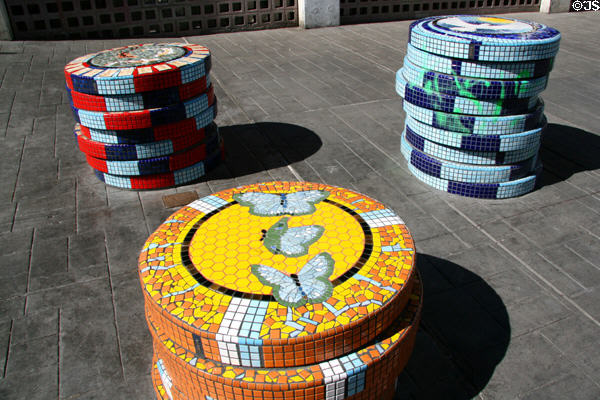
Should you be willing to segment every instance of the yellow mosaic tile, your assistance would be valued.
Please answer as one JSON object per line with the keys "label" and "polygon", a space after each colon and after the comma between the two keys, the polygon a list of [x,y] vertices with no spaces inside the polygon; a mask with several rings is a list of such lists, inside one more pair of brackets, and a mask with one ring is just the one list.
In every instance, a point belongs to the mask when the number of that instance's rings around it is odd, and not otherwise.
{"label": "yellow mosaic tile", "polygon": [[[359,193],[329,185],[300,182],[271,182],[230,189],[198,200],[172,214],[148,239],[139,257],[139,271],[148,307],[155,309],[158,323],[178,330],[174,340],[192,352],[212,360],[234,365],[258,367],[278,367],[310,364],[357,349],[383,331],[399,314],[408,300],[415,263],[414,244],[406,226],[395,213],[380,203]],[[316,351],[326,343],[333,348],[328,352]]]}

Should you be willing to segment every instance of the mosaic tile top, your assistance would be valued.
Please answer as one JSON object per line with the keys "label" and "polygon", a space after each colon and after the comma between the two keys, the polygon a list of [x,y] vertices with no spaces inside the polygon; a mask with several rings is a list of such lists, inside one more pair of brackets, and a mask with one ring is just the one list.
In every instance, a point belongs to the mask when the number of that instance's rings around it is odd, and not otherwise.
{"label": "mosaic tile top", "polygon": [[485,16],[457,15],[455,16],[439,16],[422,19],[411,24],[410,28],[409,41],[413,46],[430,53],[461,59],[466,59],[486,61],[521,61],[546,59],[554,57],[557,52],[561,35],[556,29],[531,21],[526,21],[507,18]]}
{"label": "mosaic tile top", "polygon": [[211,61],[209,49],[201,45],[177,43],[167,44],[150,44],[122,47],[86,55],[75,59],[68,63],[64,69],[67,87],[72,90],[82,93],[106,95],[118,95],[131,94],[157,90],[179,86],[205,77],[210,69]]}
{"label": "mosaic tile top", "polygon": [[147,44],[132,45],[103,51],[97,54],[88,61],[90,65],[95,67],[118,68],[146,66],[152,64],[164,63],[181,57],[188,52],[184,48],[170,44],[155,44],[151,43]]}
{"label": "mosaic tile top", "polygon": [[[147,300],[176,324],[203,338],[236,345],[247,344],[260,347],[313,341],[355,328],[363,338],[379,334],[393,318],[380,320],[376,329],[363,327],[387,310],[395,309],[391,314],[399,314],[398,302],[408,297],[407,286],[413,274],[415,259],[414,243],[404,223],[394,212],[371,198],[349,190],[328,185],[302,182],[272,182],[229,189],[198,200],[171,215],[148,239],[139,257],[139,272]],[[235,361],[227,351],[217,351],[212,359],[228,363]],[[240,356],[238,345],[234,358]]]}
{"label": "mosaic tile top", "polygon": [[456,35],[465,34],[466,38],[470,35],[475,35],[487,37],[502,38],[521,40],[528,40],[554,38],[558,35],[557,31],[542,24],[530,21],[526,21],[500,17],[477,16],[471,15],[458,15],[432,19],[432,24],[437,27],[442,31],[450,32]]}

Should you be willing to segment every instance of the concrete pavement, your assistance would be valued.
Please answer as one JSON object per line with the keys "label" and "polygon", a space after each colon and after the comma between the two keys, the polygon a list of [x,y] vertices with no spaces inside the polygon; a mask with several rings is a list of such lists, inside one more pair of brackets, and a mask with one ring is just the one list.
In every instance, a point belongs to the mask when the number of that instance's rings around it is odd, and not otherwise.
{"label": "concrete pavement", "polygon": [[382,201],[402,216],[415,238],[425,289],[424,315],[413,357],[398,382],[398,399],[600,399],[600,98],[598,13],[545,14],[523,13],[513,17],[541,21],[563,32],[561,48],[544,97],[549,125],[542,148],[543,187],[518,199],[484,201],[461,198],[431,189],[410,176],[399,150],[404,114],[394,88],[394,72],[402,65],[410,21],[337,27],[311,30],[291,29],[224,34],[177,39],[208,46],[213,54],[212,78],[219,101],[219,123],[228,151],[227,161],[201,182],[175,189],[143,192],[124,191],[108,187],[96,179],[76,146],[62,69],[67,62],[80,55],[137,41],[0,42],[0,202],[0,238],[2,245],[0,292],[0,399],[153,399],[149,373],[152,351],[136,269],[137,255],[146,238],[173,210],[163,207],[163,195],[194,190],[200,197],[228,187],[275,179],[319,181],[354,189]]}

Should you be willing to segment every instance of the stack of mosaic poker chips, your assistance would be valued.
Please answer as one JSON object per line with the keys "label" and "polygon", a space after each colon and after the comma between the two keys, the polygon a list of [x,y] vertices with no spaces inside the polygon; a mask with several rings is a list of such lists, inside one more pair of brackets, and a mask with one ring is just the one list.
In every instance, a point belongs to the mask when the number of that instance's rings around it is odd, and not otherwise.
{"label": "stack of mosaic poker chips", "polygon": [[369,197],[343,188],[307,182],[269,182],[229,189],[198,200],[172,214],[146,241],[139,258],[139,272],[145,303],[146,317],[154,343],[153,380],[158,399],[236,400],[293,399],[393,399],[395,379],[407,362],[412,350],[421,315],[422,285],[416,268],[414,243],[402,220],[391,210]]}
{"label": "stack of mosaic poker chips", "polygon": [[547,85],[549,73],[559,46],[560,33],[554,29],[538,23],[505,18],[461,15],[424,18],[411,24],[407,52],[403,66],[396,74],[396,90],[403,99],[406,121],[401,141],[401,151],[408,163],[409,170],[420,180],[438,189],[467,197],[499,199],[520,196],[533,190],[542,168],[538,155],[545,122],[542,100],[538,97]]}
{"label": "stack of mosaic poker chips", "polygon": [[181,185],[198,179],[223,158],[223,145],[216,126],[213,121],[217,113],[217,101],[208,75],[211,65],[210,51],[205,47],[193,44],[167,43],[133,45],[108,50],[84,56],[72,61],[65,67],[66,84],[76,122],[75,133],[79,147],[99,179],[112,186],[129,189],[155,189]]}

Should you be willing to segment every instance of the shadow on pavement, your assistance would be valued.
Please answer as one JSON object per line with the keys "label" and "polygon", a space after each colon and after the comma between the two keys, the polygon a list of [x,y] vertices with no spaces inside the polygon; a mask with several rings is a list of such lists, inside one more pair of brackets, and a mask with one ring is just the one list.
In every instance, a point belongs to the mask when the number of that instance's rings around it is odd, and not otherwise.
{"label": "shadow on pavement", "polygon": [[567,179],[575,173],[591,170],[595,170],[600,168],[600,134],[596,134],[574,127],[559,124],[549,123],[543,135],[541,152],[540,152],[544,170],[541,186],[550,185]]}
{"label": "shadow on pavement", "polygon": [[225,143],[226,159],[223,165],[219,167],[207,176],[207,179],[234,178],[286,166],[305,159],[319,150],[322,145],[321,139],[313,131],[297,125],[275,122],[261,122],[252,124],[236,125],[220,127],[220,133]]}
{"label": "shadow on pavement", "polygon": [[497,293],[479,276],[452,262],[424,254],[417,254],[417,265],[421,274],[424,287],[424,302],[422,319],[414,351],[405,370],[398,379],[396,399],[453,399],[464,400],[473,398],[484,388],[492,376],[496,367],[504,357],[510,341],[510,324],[505,305]]}

